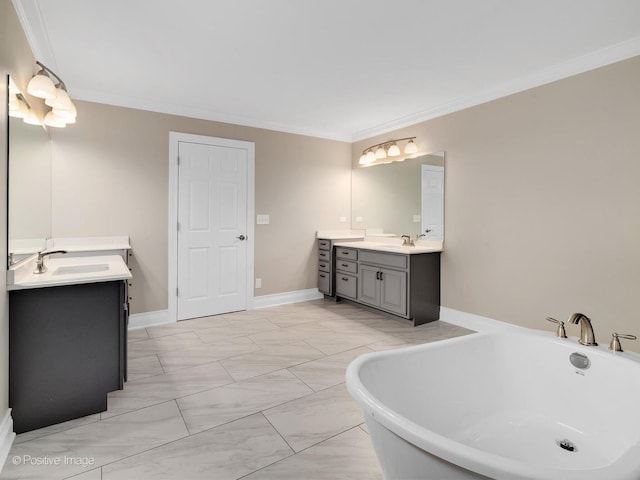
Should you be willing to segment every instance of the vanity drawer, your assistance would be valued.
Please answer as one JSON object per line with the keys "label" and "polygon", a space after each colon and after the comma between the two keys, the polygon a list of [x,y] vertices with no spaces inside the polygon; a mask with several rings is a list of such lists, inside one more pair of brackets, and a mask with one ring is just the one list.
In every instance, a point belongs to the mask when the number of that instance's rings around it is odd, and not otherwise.
{"label": "vanity drawer", "polygon": [[338,259],[336,263],[336,270],[346,272],[357,274],[358,271],[357,266],[357,262]]}
{"label": "vanity drawer", "polygon": [[356,260],[358,259],[358,251],[357,249],[341,247],[336,247],[336,257],[341,259]]}
{"label": "vanity drawer", "polygon": [[404,255],[383,253],[365,250],[360,252],[360,262],[396,268],[406,269],[408,265],[408,255]]}
{"label": "vanity drawer", "polygon": [[319,270],[325,272],[331,272],[331,262],[329,261],[323,260],[319,260],[318,267]]}
{"label": "vanity drawer", "polygon": [[350,275],[338,273],[336,276],[336,294],[341,296],[350,298],[355,300],[357,295],[357,277]]}
{"label": "vanity drawer", "polygon": [[332,257],[332,253],[331,250],[325,251],[327,250],[320,250],[319,249],[318,254],[319,261],[323,261],[330,262]]}
{"label": "vanity drawer", "polygon": [[318,242],[318,249],[321,250],[330,250],[331,248],[331,241],[329,240],[323,239],[319,239]]}
{"label": "vanity drawer", "polygon": [[318,272],[318,290],[329,295],[331,294],[331,274],[326,272]]}

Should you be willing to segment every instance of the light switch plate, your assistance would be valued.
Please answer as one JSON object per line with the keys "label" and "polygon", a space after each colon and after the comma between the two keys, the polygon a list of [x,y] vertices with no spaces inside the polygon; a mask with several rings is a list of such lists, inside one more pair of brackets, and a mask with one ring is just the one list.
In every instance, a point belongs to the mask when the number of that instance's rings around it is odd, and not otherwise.
{"label": "light switch plate", "polygon": [[359,216],[355,217],[355,222],[360,223],[364,222],[363,221],[363,217],[362,216]]}
{"label": "light switch plate", "polygon": [[256,289],[260,289],[262,286],[262,279],[260,278],[255,278],[255,287]]}
{"label": "light switch plate", "polygon": [[270,223],[270,216],[267,214],[258,214],[256,218],[256,223],[259,225],[266,225]]}
{"label": "light switch plate", "polygon": [[346,223],[347,221],[347,217],[345,216],[340,216],[339,218],[339,222],[342,223]]}
{"label": "light switch plate", "polygon": [[421,215],[413,215],[413,222],[416,223],[420,223],[421,221]]}

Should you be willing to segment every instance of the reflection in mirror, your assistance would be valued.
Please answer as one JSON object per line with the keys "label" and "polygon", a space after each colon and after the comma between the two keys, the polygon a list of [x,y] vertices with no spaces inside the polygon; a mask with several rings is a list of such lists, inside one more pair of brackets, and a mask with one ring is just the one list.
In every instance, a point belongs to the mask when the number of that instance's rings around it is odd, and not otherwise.
{"label": "reflection in mirror", "polygon": [[[8,169],[9,173],[8,204],[8,251],[10,260],[16,261],[25,256],[44,248],[46,238],[51,236],[51,188],[52,160],[51,143],[48,133],[43,126],[26,124],[22,119],[9,116],[8,120],[9,124],[9,144]],[[31,103],[32,98],[25,95]]]}
{"label": "reflection in mirror", "polygon": [[414,236],[424,234],[426,239],[443,241],[444,229],[444,151],[403,161],[352,169],[352,229],[365,229],[367,235],[399,236],[404,234]]}

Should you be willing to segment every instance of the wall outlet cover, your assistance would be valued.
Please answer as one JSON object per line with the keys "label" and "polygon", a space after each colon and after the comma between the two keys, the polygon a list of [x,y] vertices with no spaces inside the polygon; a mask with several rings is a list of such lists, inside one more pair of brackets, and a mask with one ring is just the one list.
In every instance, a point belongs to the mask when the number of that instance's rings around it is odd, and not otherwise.
{"label": "wall outlet cover", "polygon": [[420,223],[421,221],[421,215],[413,215],[413,222],[416,223]]}

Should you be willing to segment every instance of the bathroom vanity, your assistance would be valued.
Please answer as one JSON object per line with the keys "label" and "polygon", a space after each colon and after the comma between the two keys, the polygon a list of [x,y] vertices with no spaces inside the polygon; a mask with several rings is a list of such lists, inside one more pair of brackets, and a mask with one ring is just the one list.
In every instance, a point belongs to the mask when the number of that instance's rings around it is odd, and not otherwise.
{"label": "bathroom vanity", "polygon": [[332,241],[328,244],[328,239],[318,238],[319,266],[323,263],[322,253],[326,253],[332,261],[332,271],[326,273],[329,277],[330,284],[336,286],[331,295],[321,288],[322,283],[319,275],[319,290],[329,296],[334,296],[338,301],[347,300],[380,310],[412,321],[415,326],[439,319],[440,303],[440,257],[441,247],[432,245],[404,246],[392,242],[380,243],[369,241]]}
{"label": "bathroom vanity", "polygon": [[121,255],[95,255],[75,257],[46,258],[47,272],[34,275],[34,261],[29,262],[13,271],[9,284],[9,399],[16,434],[103,411],[107,409],[107,392],[122,389],[126,376],[126,350],[128,313],[127,286],[132,274]]}
{"label": "bathroom vanity", "polygon": [[334,253],[334,246],[336,242],[355,241],[360,241],[364,239],[364,232],[350,231],[340,232],[318,231],[318,290],[327,296],[332,297],[335,295],[335,282],[336,260]]}

